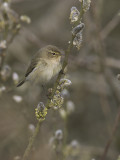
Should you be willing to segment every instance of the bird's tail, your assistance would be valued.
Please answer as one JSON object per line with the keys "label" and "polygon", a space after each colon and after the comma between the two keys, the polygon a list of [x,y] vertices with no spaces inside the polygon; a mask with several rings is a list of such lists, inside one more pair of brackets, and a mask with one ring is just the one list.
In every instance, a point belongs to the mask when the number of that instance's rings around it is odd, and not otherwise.
{"label": "bird's tail", "polygon": [[19,87],[24,84],[25,80],[25,77],[24,79],[20,81],[17,85],[17,87]]}

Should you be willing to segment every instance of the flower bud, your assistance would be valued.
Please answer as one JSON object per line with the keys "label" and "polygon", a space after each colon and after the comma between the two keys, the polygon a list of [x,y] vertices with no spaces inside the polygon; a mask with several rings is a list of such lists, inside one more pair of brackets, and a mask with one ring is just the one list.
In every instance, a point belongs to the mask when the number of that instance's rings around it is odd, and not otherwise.
{"label": "flower bud", "polygon": [[37,105],[37,108],[35,110],[35,114],[38,120],[45,120],[45,118],[47,114],[47,109],[44,104],[45,103],[41,102]]}
{"label": "flower bud", "polygon": [[80,32],[76,34],[76,36],[73,41],[73,46],[74,44],[77,48],[79,50],[81,46],[82,40],[82,33]]}
{"label": "flower bud", "polygon": [[9,3],[8,2],[4,2],[1,7],[1,9],[5,10],[6,11],[10,10],[9,9]]}
{"label": "flower bud", "polygon": [[79,144],[77,140],[73,140],[70,145],[71,145],[72,149],[73,147],[74,149],[79,147]]}
{"label": "flower bud", "polygon": [[60,109],[62,110],[59,110],[60,115],[64,120],[67,116],[67,114],[65,110],[64,109]]}
{"label": "flower bud", "polygon": [[21,157],[19,156],[15,156],[13,160],[21,160]]}
{"label": "flower bud", "polygon": [[23,98],[22,97],[18,95],[14,95],[13,98],[14,101],[18,103],[22,102]]}
{"label": "flower bud", "polygon": [[73,28],[72,31],[72,35],[74,36],[78,33],[82,31],[85,25],[83,24],[85,23],[80,23],[80,24]]}
{"label": "flower bud", "polygon": [[60,79],[60,81],[59,85],[63,88],[68,86],[72,84],[72,83],[69,79],[63,78],[64,79]]}
{"label": "flower bud", "polygon": [[89,10],[91,2],[91,0],[83,0],[83,9],[86,13],[87,10]]}
{"label": "flower bud", "polygon": [[62,140],[63,138],[63,134],[62,130],[59,129],[59,131],[58,129],[55,133],[55,138],[59,140]]}
{"label": "flower bud", "polygon": [[14,84],[17,84],[19,81],[19,77],[17,73],[15,72],[13,72],[12,77],[12,78],[14,82]]}
{"label": "flower bud", "polygon": [[5,86],[1,86],[0,89],[0,96],[6,89],[6,87]]}
{"label": "flower bud", "polygon": [[13,99],[14,101],[18,103],[22,102],[22,100],[23,100],[21,96],[15,95],[14,94]]}
{"label": "flower bud", "polygon": [[7,48],[7,44],[6,40],[4,40],[0,42],[0,51],[2,49],[6,49]]}
{"label": "flower bud", "polygon": [[1,71],[1,78],[5,81],[10,77],[11,73],[11,68],[7,65],[3,66],[3,67]]}
{"label": "flower bud", "polygon": [[34,133],[35,129],[35,126],[33,124],[29,124],[28,126],[28,130],[29,129],[31,133]]}
{"label": "flower bud", "polygon": [[54,98],[53,96],[53,100],[52,98],[51,101],[49,105],[49,107],[55,109],[56,110],[62,107],[64,100],[64,99],[61,95],[59,91],[57,90],[55,93]]}
{"label": "flower bud", "polygon": [[42,112],[45,108],[45,106],[43,102],[41,102],[37,105],[37,109]]}
{"label": "flower bud", "polygon": [[20,15],[20,20],[29,24],[31,23],[31,21],[30,17],[26,16],[27,15],[22,15],[21,17]]}
{"label": "flower bud", "polygon": [[66,110],[68,114],[70,114],[75,110],[75,106],[73,102],[71,101],[67,101],[66,106]]}
{"label": "flower bud", "polygon": [[71,23],[73,23],[77,21],[78,21],[80,13],[77,9],[76,7],[72,7],[71,10],[70,17]]}

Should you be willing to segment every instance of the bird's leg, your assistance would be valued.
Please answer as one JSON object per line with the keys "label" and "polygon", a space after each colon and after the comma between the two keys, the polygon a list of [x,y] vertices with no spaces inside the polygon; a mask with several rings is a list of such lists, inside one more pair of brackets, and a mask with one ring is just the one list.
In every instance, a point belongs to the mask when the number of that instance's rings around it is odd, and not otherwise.
{"label": "bird's leg", "polygon": [[61,74],[65,75],[65,73],[61,68],[60,73]]}
{"label": "bird's leg", "polygon": [[51,99],[51,97],[53,89],[51,88],[49,88],[47,94],[48,99]]}

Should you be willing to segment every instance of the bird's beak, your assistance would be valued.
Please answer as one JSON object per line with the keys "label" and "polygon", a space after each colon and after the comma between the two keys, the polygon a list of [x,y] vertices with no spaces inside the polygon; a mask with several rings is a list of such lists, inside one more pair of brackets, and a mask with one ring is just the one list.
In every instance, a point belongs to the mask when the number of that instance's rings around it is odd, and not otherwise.
{"label": "bird's beak", "polygon": [[60,53],[60,56],[64,56],[65,55],[62,51],[62,53]]}

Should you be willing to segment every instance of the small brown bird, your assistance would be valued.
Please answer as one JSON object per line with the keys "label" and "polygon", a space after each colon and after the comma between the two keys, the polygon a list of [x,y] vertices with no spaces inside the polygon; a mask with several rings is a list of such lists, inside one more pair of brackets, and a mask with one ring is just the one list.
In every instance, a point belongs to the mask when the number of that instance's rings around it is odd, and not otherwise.
{"label": "small brown bird", "polygon": [[63,56],[63,51],[62,51],[55,46],[51,45],[48,45],[42,48],[34,55],[28,68],[23,79],[17,86],[18,87],[22,85],[27,81],[34,82],[32,83],[36,83],[40,82],[40,84],[45,84],[51,80],[54,76],[58,74],[62,67],[61,58],[62,54]]}

